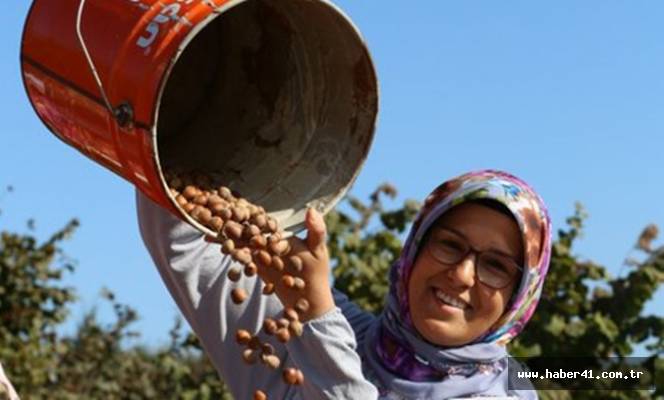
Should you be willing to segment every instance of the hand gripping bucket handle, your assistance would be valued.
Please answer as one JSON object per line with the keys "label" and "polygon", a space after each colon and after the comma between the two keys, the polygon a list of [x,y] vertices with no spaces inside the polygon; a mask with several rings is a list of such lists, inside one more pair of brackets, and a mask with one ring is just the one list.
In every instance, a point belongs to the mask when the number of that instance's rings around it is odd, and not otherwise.
{"label": "hand gripping bucket handle", "polygon": [[300,229],[306,207],[313,206],[325,212],[333,207],[354,181],[368,153],[373,138],[378,106],[378,89],[374,67],[368,51],[355,25],[337,8],[326,0],[79,0],[34,0],[25,23],[21,49],[21,67],[25,88],[34,110],[51,132],[89,158],[131,182],[153,200],[200,229],[208,231],[180,209],[171,196],[163,174],[166,168],[180,167],[213,173],[253,203],[261,204],[291,232]]}

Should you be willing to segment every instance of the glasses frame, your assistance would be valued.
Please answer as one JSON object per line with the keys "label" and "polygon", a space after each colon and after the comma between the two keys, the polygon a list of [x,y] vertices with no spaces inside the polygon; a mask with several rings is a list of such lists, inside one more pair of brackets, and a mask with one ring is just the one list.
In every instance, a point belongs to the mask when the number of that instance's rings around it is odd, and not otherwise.
{"label": "glasses frame", "polygon": [[510,258],[514,263],[518,271],[502,286],[495,286],[483,280],[479,271],[479,261],[481,256],[485,254],[495,254],[504,258],[509,258],[509,256],[501,254],[491,250],[479,250],[470,245],[466,238],[447,228],[437,227],[439,228],[431,228],[448,232],[457,237],[466,245],[467,249],[457,261],[453,262],[446,262],[439,259],[432,251],[432,229],[422,238],[425,240],[424,245],[430,256],[437,262],[446,266],[451,266],[459,263],[467,258],[469,254],[473,254],[474,260],[473,259],[474,272],[477,277],[478,281],[487,286],[494,289],[502,289],[506,287],[515,280],[515,277],[520,276],[523,272],[524,268],[517,262]]}

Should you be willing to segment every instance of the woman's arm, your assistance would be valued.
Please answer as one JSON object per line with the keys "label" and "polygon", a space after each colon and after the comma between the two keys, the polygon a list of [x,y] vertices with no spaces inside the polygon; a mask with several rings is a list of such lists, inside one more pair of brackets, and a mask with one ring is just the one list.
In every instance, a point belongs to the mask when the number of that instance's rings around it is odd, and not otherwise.
{"label": "woman's arm", "polygon": [[[261,388],[267,392],[266,386],[270,385],[272,398],[284,398],[289,388],[278,379],[274,379],[275,373],[263,365],[247,366],[242,360],[241,354],[244,348],[236,343],[235,334],[238,329],[245,329],[253,333],[260,330],[264,318],[277,316],[283,307],[276,296],[262,296],[262,282],[258,279],[245,277],[236,283],[231,282],[226,275],[229,269],[237,263],[220,253],[220,245],[204,241],[204,235],[188,224],[181,221],[137,191],[137,209],[140,231],[144,242],[168,290],[191,327],[201,341],[203,347],[236,399],[249,399],[253,397],[253,390]],[[236,306],[231,300],[230,293],[234,287],[243,287],[250,297],[241,304]],[[284,359],[286,355],[286,348],[278,342],[274,344],[277,356]]]}
{"label": "woman's arm", "polygon": [[[373,400],[378,398],[377,389],[363,376],[361,359],[357,352],[357,342],[353,329],[342,312],[341,306],[350,311],[350,304],[335,304],[329,277],[329,254],[325,243],[326,237],[326,228],[322,215],[310,208],[304,221],[308,231],[306,239],[293,238],[291,242],[293,253],[303,260],[304,267],[300,275],[306,281],[309,288],[304,294],[316,309],[323,310],[304,317],[317,316],[305,323],[303,335],[288,342],[286,346],[293,363],[306,374],[305,384],[298,390],[303,399],[344,399]],[[282,303],[287,304],[295,299],[281,296]],[[353,313],[352,317],[356,320],[359,315]]]}
{"label": "woman's arm", "polygon": [[334,399],[357,400],[373,400],[378,399],[378,390],[363,375],[360,358],[356,350],[357,346],[355,336],[351,327],[339,308],[335,308],[329,312],[305,324],[303,335],[288,342],[286,346],[293,363],[305,373],[305,384],[299,389],[302,399]]}
{"label": "woman's arm", "polygon": [[[311,237],[305,241],[297,238],[290,239],[294,254],[300,256],[306,265],[303,275],[311,284],[306,292],[315,312],[305,316],[302,336],[293,338],[286,346],[270,337],[260,334],[261,339],[271,342],[283,366],[300,368],[306,376],[302,386],[289,386],[284,383],[279,373],[262,365],[248,366],[241,359],[242,348],[235,341],[235,332],[239,329],[260,332],[265,317],[279,318],[284,307],[278,297],[262,295],[263,282],[255,277],[242,279],[236,284],[225,277],[234,262],[221,254],[219,245],[205,241],[202,233],[176,218],[137,192],[137,206],[140,230],[144,241],[170,293],[201,342],[207,354],[237,399],[252,399],[254,390],[261,389],[273,399],[353,399],[372,400],[378,397],[376,390],[362,375],[360,358],[355,351],[356,343],[352,330],[339,309],[329,304],[330,294],[328,271],[320,262],[327,262],[326,252],[321,253],[320,240],[324,240],[325,232],[318,239]],[[238,286],[243,287],[250,297],[240,305],[234,304],[230,298],[231,289]],[[287,291],[283,301],[290,303],[294,298]],[[279,277],[271,274],[269,278],[277,282]],[[262,271],[262,276],[275,273]],[[316,293],[323,294],[316,299]]]}
{"label": "woman's arm", "polygon": [[332,291],[335,304],[342,312],[344,316],[351,326],[358,342],[362,342],[365,334],[367,330],[376,317],[371,313],[366,311],[350,300],[346,294],[333,287]]}

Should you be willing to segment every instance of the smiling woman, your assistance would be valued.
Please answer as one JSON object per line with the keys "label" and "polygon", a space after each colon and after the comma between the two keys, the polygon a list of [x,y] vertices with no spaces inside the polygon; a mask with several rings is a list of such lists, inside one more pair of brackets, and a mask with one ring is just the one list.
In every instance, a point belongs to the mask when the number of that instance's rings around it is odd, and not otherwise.
{"label": "smiling woman", "polygon": [[485,170],[466,174],[443,183],[428,196],[412,227],[401,254],[390,273],[390,289],[387,305],[382,315],[371,322],[369,326],[361,327],[359,312],[351,306],[342,307],[358,336],[361,357],[365,360],[364,374],[378,387],[380,392],[400,399],[423,398],[445,398],[469,396],[514,396],[527,399],[538,398],[535,390],[511,391],[508,384],[506,344],[520,332],[535,310],[549,264],[551,241],[550,221],[543,202],[527,184],[512,175],[498,171]]}

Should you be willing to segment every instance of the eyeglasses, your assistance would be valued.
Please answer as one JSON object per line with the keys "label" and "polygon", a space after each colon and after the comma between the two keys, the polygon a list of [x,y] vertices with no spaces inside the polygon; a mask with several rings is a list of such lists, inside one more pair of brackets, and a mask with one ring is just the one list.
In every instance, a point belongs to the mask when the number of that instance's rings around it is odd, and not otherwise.
{"label": "eyeglasses", "polygon": [[501,289],[509,285],[514,279],[523,269],[515,260],[510,257],[494,251],[479,251],[471,247],[465,239],[459,235],[447,229],[441,228],[434,228],[428,235],[428,239],[426,243],[426,247],[433,258],[440,263],[448,266],[456,264],[462,261],[472,252],[475,256],[475,272],[480,282],[495,289]]}

